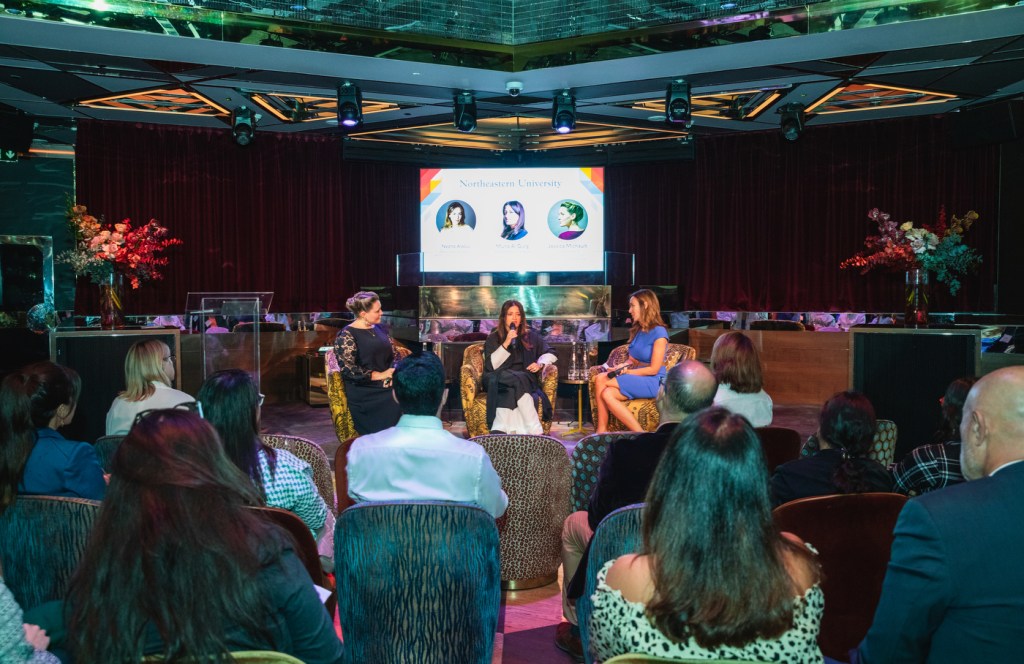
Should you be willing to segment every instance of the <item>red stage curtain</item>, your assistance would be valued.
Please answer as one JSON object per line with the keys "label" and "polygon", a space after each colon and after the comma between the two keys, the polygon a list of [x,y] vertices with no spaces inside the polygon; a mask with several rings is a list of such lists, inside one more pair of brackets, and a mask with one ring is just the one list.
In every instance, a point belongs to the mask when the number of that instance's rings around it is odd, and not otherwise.
{"label": "red stage curtain", "polygon": [[[973,208],[982,216],[966,237],[986,258],[978,275],[967,278],[960,295],[953,299],[938,285],[933,310],[985,311],[993,308],[999,148],[950,149],[946,121],[930,118],[809,128],[797,144],[785,143],[777,132],[698,137],[696,161],[618,165],[607,169],[607,249],[636,254],[638,284],[679,284],[685,308],[703,310],[901,310],[902,275],[839,271],[838,263],[861,248],[865,235],[874,230],[865,214],[877,206],[900,220],[934,222],[940,205],[959,215]],[[79,124],[77,152],[77,199],[95,212],[140,222],[156,217],[186,244],[171,250],[165,281],[147,284],[128,299],[129,314],[182,311],[187,292],[206,290],[273,290],[275,311],[341,310],[345,297],[362,285],[394,285],[396,254],[418,251],[418,166],[341,160],[342,141],[335,137],[262,133],[245,149],[234,144],[229,129],[220,130],[84,121]],[[79,292],[79,311],[95,311],[92,288]]]}

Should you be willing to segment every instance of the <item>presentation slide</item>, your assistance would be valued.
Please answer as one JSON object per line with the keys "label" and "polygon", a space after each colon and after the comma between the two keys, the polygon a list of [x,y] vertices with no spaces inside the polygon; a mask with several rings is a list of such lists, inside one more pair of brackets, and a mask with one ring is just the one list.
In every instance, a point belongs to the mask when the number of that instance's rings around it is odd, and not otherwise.
{"label": "presentation slide", "polygon": [[422,169],[420,175],[421,208],[420,233],[425,272],[573,272],[602,270],[604,246],[604,169],[594,168]]}

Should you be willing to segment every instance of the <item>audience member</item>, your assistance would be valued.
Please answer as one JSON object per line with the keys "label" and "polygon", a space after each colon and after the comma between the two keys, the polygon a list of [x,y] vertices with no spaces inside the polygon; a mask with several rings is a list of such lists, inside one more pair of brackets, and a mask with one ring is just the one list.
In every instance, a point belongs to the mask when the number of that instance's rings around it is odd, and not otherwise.
{"label": "audience member", "polygon": [[244,506],[262,504],[256,486],[228,459],[213,427],[196,415],[182,410],[161,410],[146,414],[134,425],[114,455],[110,490],[69,590],[69,640],[76,662],[130,662],[155,653],[170,661],[218,661],[234,650],[278,650],[310,664],[340,663],[344,650],[287,533]]}
{"label": "audience member", "polygon": [[401,414],[393,398],[391,386],[395,363],[399,358],[399,353],[386,328],[382,324],[382,307],[378,295],[371,291],[359,291],[346,301],[346,306],[355,316],[355,320],[340,331],[335,337],[335,352],[344,383],[348,407],[357,433],[363,435],[380,431],[394,425]]}
{"label": "audience member", "polygon": [[93,446],[89,443],[66,440],[57,430],[73,420],[81,388],[80,378],[75,370],[46,361],[32,364],[5,378],[0,389],[0,514],[15,501],[17,494],[63,496],[102,500],[106,491],[104,476]]}
{"label": "audience member", "polygon": [[194,402],[193,397],[172,387],[175,376],[175,358],[168,346],[158,338],[137,342],[130,347],[125,359],[125,390],[119,393],[113,402],[106,416],[106,435],[125,435],[131,427],[137,414],[143,410],[171,408],[186,403]]}
{"label": "audience member", "polygon": [[765,464],[760,441],[747,420],[722,408],[710,408],[685,419],[674,432],[651,482],[644,511],[642,553],[626,555],[605,564],[599,573],[590,626],[590,642],[600,661],[626,652],[673,658],[732,659],[816,664],[823,661],[817,637],[824,604],[819,568],[813,553],[795,535],[780,535],[773,525]]}
{"label": "audience member", "polygon": [[562,548],[563,580],[562,595],[563,613],[566,619],[556,628],[556,645],[578,660],[583,659],[575,608],[575,597],[582,593],[589,544],[594,531],[603,519],[615,509],[643,501],[650,482],[667,443],[678,424],[690,415],[711,405],[717,386],[714,376],[699,361],[682,361],[669,370],[656,398],[660,419],[657,431],[642,434],[632,439],[611,442],[599,469],[597,481],[587,511],[574,512],[565,521],[562,533]]}
{"label": "audience member", "polygon": [[486,424],[491,433],[517,433],[537,435],[544,433],[534,399],[540,399],[545,416],[550,418],[552,406],[541,388],[541,379],[546,365],[554,363],[557,359],[545,339],[529,325],[522,304],[515,300],[507,300],[502,305],[497,326],[487,337],[484,346],[484,367],[481,383],[487,397]]}
{"label": "audience member", "polygon": [[398,364],[394,376],[394,395],[403,413],[397,425],[383,431],[357,438],[349,449],[347,465],[349,495],[356,501],[435,500],[475,503],[495,517],[502,516],[509,502],[487,454],[479,444],[455,436],[445,430],[437,414],[440,410],[445,380],[441,361],[432,352],[407,357]]}
{"label": "audience member", "polygon": [[971,389],[963,408],[961,427],[961,463],[966,482],[910,500],[905,504],[895,527],[891,556],[873,624],[853,660],[864,664],[926,662],[933,664],[959,664],[965,662],[1021,662],[1021,645],[1024,640],[1024,568],[1020,564],[1020,552],[1024,547],[1024,462],[1024,366],[1000,369],[981,378]]}
{"label": "audience member", "polygon": [[653,398],[657,395],[660,383],[665,375],[665,359],[668,346],[668,332],[661,314],[660,303],[655,293],[647,288],[633,292],[629,299],[629,315],[632,322],[628,350],[629,354],[626,362],[596,376],[594,386],[597,413],[596,432],[601,433],[608,431],[609,415],[613,415],[630,431],[643,431],[640,423],[625,404],[627,400],[642,398]]}
{"label": "audience member", "polygon": [[865,396],[857,392],[848,391],[835,394],[824,405],[819,418],[819,427],[815,436],[818,452],[780,465],[770,479],[774,505],[805,497],[843,493],[890,492],[893,485],[891,475],[882,465],[866,456],[872,444],[877,424],[873,406]]}
{"label": "audience member", "polygon": [[[231,369],[213,373],[201,386],[198,395],[204,417],[215,427],[229,458],[249,477],[268,506],[282,508],[298,515],[318,540],[333,538],[333,523],[327,524],[329,511],[313,480],[313,473],[309,464],[286,450],[277,450],[262,443],[259,437],[261,407],[263,399],[250,375],[243,370]],[[327,550],[320,546],[322,555]]]}
{"label": "audience member", "polygon": [[936,433],[932,444],[923,445],[914,449],[893,468],[894,491],[912,496],[959,483],[964,481],[960,463],[960,428],[963,406],[970,389],[977,380],[974,376],[955,380],[949,386],[940,402],[942,417],[939,429]]}
{"label": "audience member", "polygon": [[718,382],[718,390],[714,399],[714,405],[723,407],[734,413],[746,417],[753,427],[769,426],[773,418],[773,403],[770,397],[763,389],[763,374],[757,350],[749,338],[740,332],[733,331],[720,335],[713,345],[711,357],[711,368]]}
{"label": "audience member", "polygon": [[47,652],[50,640],[45,630],[36,625],[23,623],[23,612],[4,582],[2,569],[0,569],[0,662],[7,664],[60,664],[60,660],[54,654]]}

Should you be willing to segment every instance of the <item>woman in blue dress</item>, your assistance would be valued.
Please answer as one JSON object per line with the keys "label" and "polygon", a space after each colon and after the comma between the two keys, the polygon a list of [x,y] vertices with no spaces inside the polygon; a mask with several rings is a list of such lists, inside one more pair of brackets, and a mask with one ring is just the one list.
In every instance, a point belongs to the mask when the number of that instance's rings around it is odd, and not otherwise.
{"label": "woman in blue dress", "polygon": [[631,294],[629,301],[629,314],[633,323],[630,336],[628,361],[605,372],[597,375],[595,388],[598,417],[596,427],[598,434],[608,431],[609,412],[631,431],[643,431],[642,427],[626,406],[625,401],[638,398],[656,398],[661,380],[665,373],[664,362],[668,344],[668,333],[660,312],[660,305],[655,293],[646,288]]}

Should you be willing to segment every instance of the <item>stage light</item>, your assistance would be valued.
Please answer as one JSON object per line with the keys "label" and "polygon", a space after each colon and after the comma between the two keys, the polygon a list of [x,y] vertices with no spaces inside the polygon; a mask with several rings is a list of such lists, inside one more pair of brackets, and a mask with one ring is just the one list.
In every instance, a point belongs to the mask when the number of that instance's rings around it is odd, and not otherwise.
{"label": "stage light", "polygon": [[557,95],[554,99],[553,103],[552,118],[552,126],[557,133],[562,134],[567,134],[574,130],[576,125],[576,114],[575,99],[569,91],[565,90]]}
{"label": "stage light", "polygon": [[690,85],[684,80],[680,79],[668,84],[666,93],[665,110],[665,117],[667,122],[674,124],[688,124],[691,120],[691,108]]}
{"label": "stage light", "polygon": [[231,116],[232,132],[236,143],[241,146],[247,146],[254,140],[256,122],[257,118],[254,114],[252,109],[243,105],[234,109]]}
{"label": "stage light", "polygon": [[362,109],[362,99],[359,87],[346,81],[346,82],[339,83],[337,91],[337,114],[339,124],[350,129],[359,126],[362,122],[363,118]]}
{"label": "stage light", "polygon": [[454,115],[453,119],[454,125],[460,132],[473,132],[477,126],[477,108],[474,96],[472,92],[462,92],[455,95],[454,100]]}
{"label": "stage light", "polygon": [[804,112],[805,105],[798,103],[793,103],[782,106],[779,111],[781,116],[780,125],[784,138],[789,141],[797,141],[803,133],[805,117]]}

